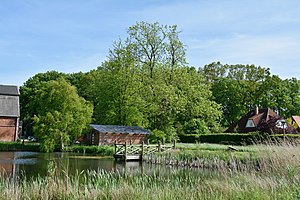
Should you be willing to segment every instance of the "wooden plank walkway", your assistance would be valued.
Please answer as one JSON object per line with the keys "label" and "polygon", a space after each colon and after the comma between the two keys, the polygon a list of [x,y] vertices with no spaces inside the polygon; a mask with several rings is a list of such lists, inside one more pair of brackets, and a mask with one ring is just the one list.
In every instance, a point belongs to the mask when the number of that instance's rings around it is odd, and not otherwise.
{"label": "wooden plank walkway", "polygon": [[131,160],[143,160],[143,156],[145,155],[149,155],[158,152],[165,152],[175,148],[175,143],[174,141],[173,145],[161,145],[160,143],[156,144],[151,144],[153,145],[147,144],[147,145],[143,143],[139,145],[133,145],[127,144],[125,141],[125,144],[119,144],[115,143],[115,152],[114,157],[116,160],[119,159],[126,161]]}

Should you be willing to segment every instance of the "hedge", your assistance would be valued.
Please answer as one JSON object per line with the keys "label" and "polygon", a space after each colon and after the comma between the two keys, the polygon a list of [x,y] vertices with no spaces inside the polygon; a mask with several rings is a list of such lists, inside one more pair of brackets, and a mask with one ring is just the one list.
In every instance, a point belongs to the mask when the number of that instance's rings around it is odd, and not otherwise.
{"label": "hedge", "polygon": [[183,134],[179,135],[180,142],[185,143],[197,143],[195,142],[208,143],[229,144],[250,144],[263,142],[268,141],[279,141],[285,139],[290,140],[288,141],[300,140],[300,134],[290,134],[282,135],[284,134],[269,135],[261,133],[253,132],[255,133],[218,133],[201,135],[193,134]]}
{"label": "hedge", "polygon": [[39,150],[39,144],[37,143],[29,143],[13,142],[0,142],[0,151],[33,151],[38,152]]}
{"label": "hedge", "polygon": [[67,146],[65,149],[65,151],[69,152],[84,153],[92,154],[102,156],[113,156],[114,152],[114,146],[110,146],[106,145],[102,146],[88,146],[74,145],[72,146]]}
{"label": "hedge", "polygon": [[258,133],[243,134],[235,133],[220,133],[218,134],[207,134],[203,135],[189,134],[185,134],[179,135],[180,142],[187,143],[193,143],[197,142],[208,143],[215,143],[234,144],[249,144],[254,142],[252,141],[255,141],[260,137]]}

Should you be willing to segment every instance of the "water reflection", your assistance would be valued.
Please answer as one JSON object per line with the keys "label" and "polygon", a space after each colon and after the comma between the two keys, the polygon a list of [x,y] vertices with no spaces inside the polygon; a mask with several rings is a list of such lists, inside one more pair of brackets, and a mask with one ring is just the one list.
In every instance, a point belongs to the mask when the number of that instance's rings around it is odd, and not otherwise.
{"label": "water reflection", "polygon": [[66,173],[69,175],[73,175],[79,173],[83,171],[94,170],[117,171],[121,173],[147,173],[155,168],[151,165],[147,165],[146,163],[138,162],[116,162],[113,158],[94,156],[89,156],[80,154],[70,153],[47,153],[25,152],[0,152],[0,173],[5,176],[10,176],[14,177],[19,176],[26,176],[27,178],[39,176],[42,177],[46,176],[49,170],[49,166],[51,162],[55,164],[55,168],[62,173]]}
{"label": "water reflection", "polygon": [[73,175],[77,175],[82,172],[86,172],[92,170],[96,171],[100,170],[117,172],[121,174],[149,174],[163,175],[172,173],[176,169],[175,167],[156,165],[149,164],[142,162],[124,162],[120,161],[116,162],[114,159],[106,157],[92,156],[85,155],[81,154],[69,153],[47,153],[25,152],[0,152],[0,172],[2,176],[19,177],[21,178],[25,176],[30,179],[37,176],[42,177],[49,175],[49,166],[55,166],[55,176],[60,175],[68,174],[69,176]]}

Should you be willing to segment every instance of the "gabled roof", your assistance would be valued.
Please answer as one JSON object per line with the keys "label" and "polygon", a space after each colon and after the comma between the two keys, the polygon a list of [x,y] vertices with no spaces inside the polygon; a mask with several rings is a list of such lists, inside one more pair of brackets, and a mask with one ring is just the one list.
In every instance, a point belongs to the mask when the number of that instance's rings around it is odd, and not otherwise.
{"label": "gabled roof", "polygon": [[143,128],[136,126],[127,126],[109,125],[101,125],[91,124],[90,126],[95,130],[102,133],[115,133],[132,134],[151,134],[151,132]]}
{"label": "gabled roof", "polygon": [[292,119],[298,126],[300,129],[300,116],[292,116]]}
{"label": "gabled roof", "polygon": [[19,92],[18,86],[6,85],[0,85],[0,95],[16,96],[19,96],[20,95]]}

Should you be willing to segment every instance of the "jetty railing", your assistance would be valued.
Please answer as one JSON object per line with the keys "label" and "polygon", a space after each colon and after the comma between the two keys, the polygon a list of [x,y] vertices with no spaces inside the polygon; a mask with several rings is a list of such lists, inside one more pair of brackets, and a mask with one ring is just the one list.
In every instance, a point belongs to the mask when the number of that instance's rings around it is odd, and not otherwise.
{"label": "jetty railing", "polygon": [[127,160],[142,160],[144,155],[148,155],[159,152],[165,152],[175,148],[177,143],[173,142],[173,145],[163,145],[159,142],[158,144],[145,144],[144,142],[141,144],[135,145],[126,143],[126,142],[123,144],[117,144],[115,141],[115,153],[114,155],[115,159],[121,158],[122,159],[126,161]]}

